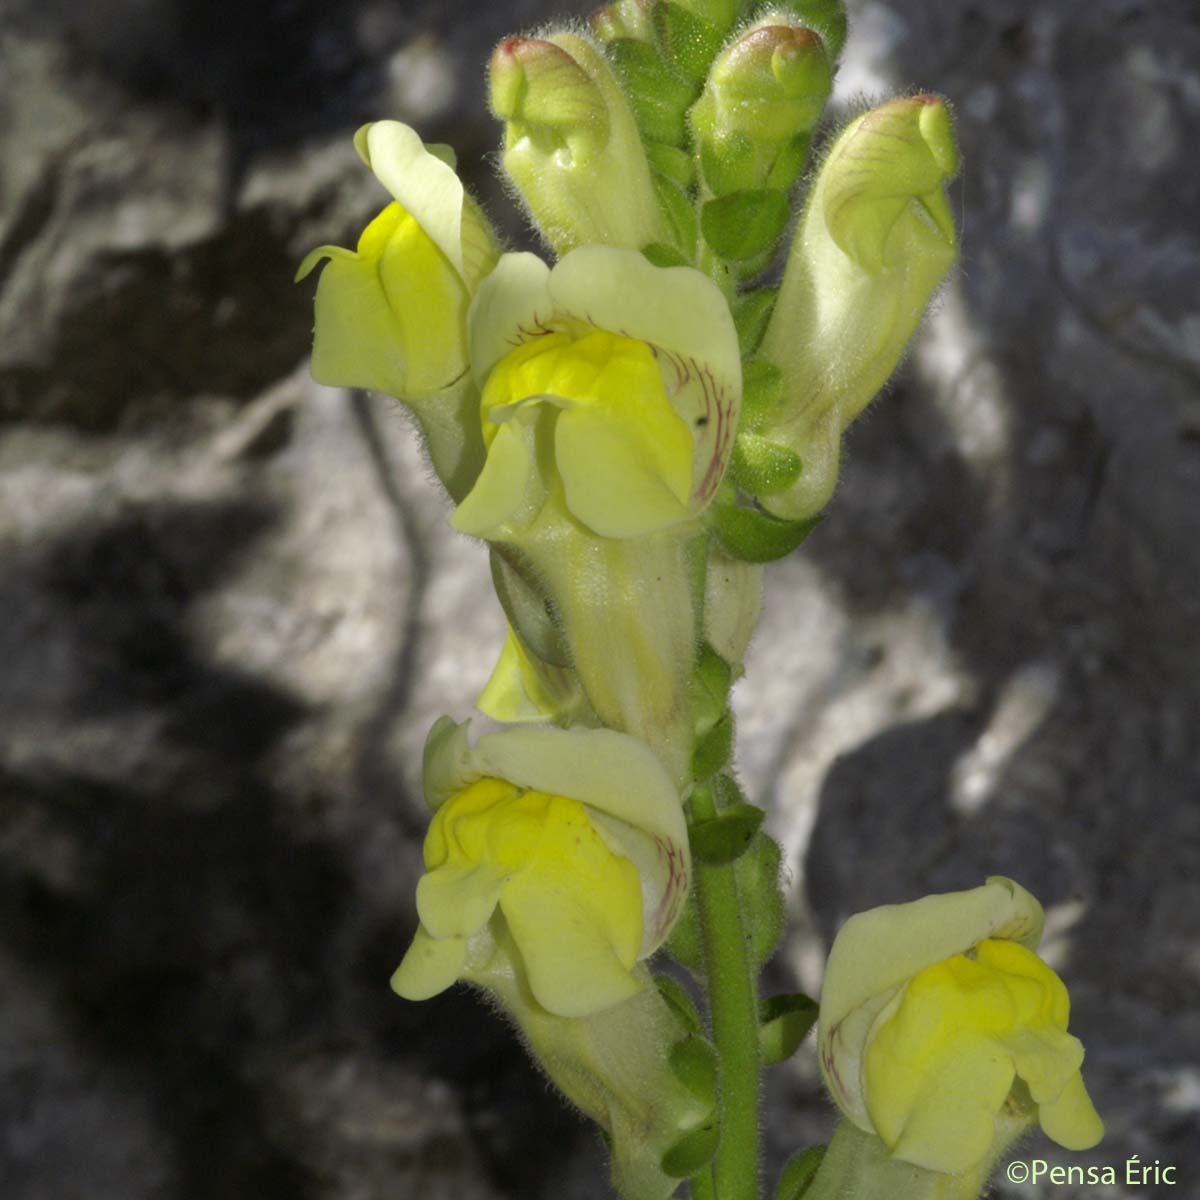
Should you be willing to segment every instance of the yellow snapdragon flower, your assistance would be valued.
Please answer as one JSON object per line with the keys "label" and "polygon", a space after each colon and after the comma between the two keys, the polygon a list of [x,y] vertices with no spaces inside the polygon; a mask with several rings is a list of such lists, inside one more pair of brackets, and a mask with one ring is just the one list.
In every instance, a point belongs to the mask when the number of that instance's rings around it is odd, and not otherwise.
{"label": "yellow snapdragon flower", "polygon": [[1067,1033],[1070,1000],[1060,978],[1035,955],[1044,920],[1039,902],[1013,881],[997,877],[970,891],[928,897],[910,904],[881,907],[852,917],[841,929],[831,951],[821,998],[819,1050],[822,1075],[844,1114],[862,1130],[876,1134],[895,1158],[935,1172],[958,1175],[996,1156],[1017,1129],[1036,1121],[1048,1136],[1070,1150],[1095,1146],[1104,1131],[1079,1074],[1085,1052],[1078,1039]]}
{"label": "yellow snapdragon flower", "polygon": [[601,537],[632,538],[680,525],[701,512],[714,495],[728,462],[742,397],[740,355],[730,311],[716,284],[691,267],[656,268],[635,250],[586,245],[570,252],[552,269],[531,253],[506,254],[481,285],[469,316],[470,364],[482,397],[480,416],[488,459],[473,491],[462,501],[451,522],[461,531],[492,539],[515,538],[551,505]]}
{"label": "yellow snapdragon flower", "polygon": [[509,729],[468,743],[466,727],[443,718],[431,732],[426,754],[426,794],[435,814],[424,847],[426,872],[417,886],[418,931],[392,982],[395,991],[409,999],[430,998],[460,978],[490,986],[498,974],[521,979],[541,1009],[560,1016],[581,1017],[627,1000],[645,985],[636,965],[659,947],[679,914],[691,876],[686,829],[678,796],[664,769],[643,743],[609,730]]}
{"label": "yellow snapdragon flower", "polygon": [[428,396],[449,387],[466,374],[466,322],[469,303],[478,284],[497,261],[499,251],[490,226],[459,181],[449,147],[427,147],[413,129],[393,120],[364,125],[354,139],[361,158],[395,199],[365,229],[354,252],[331,244],[315,248],[302,261],[296,277],[299,281],[327,259],[317,288],[312,373],[316,381],[335,386],[370,388],[406,400]]}

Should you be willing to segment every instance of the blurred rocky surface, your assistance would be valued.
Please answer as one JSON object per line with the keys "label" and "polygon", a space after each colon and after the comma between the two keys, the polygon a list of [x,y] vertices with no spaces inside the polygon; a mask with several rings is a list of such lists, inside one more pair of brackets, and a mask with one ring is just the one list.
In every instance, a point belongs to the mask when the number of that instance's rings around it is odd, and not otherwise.
{"label": "blurred rocky surface", "polygon": [[[392,999],[385,983],[410,934],[423,824],[415,764],[426,727],[439,712],[466,715],[503,634],[478,548],[453,536],[403,417],[391,403],[319,389],[306,378],[311,293],[289,282],[299,256],[318,241],[349,242],[382,199],[348,143],[358,121],[393,114],[452,144],[493,214],[523,236],[483,160],[496,135],[483,106],[481,67],[494,40],[549,16],[552,6],[268,0],[251,8],[197,0],[0,1],[0,1194],[7,1200],[603,1197],[601,1153],[591,1133],[551,1097],[498,1020],[466,993],[416,1007]],[[1192,3],[1143,0],[895,0],[855,5],[839,104],[924,86],[955,102],[963,148],[963,264],[890,392],[853,431],[844,481],[827,521],[796,558],[775,568],[747,682],[739,691],[742,773],[784,844],[793,885],[793,933],[770,970],[775,984],[816,989],[827,938],[850,911],[1011,873],[1048,902],[1052,959],[1070,982],[1090,1081],[1111,1137],[1084,1161],[1174,1163],[1184,1190],[1119,1189],[1110,1196],[1186,1195],[1200,1186],[1200,511],[1200,174],[1200,20]],[[768,1144],[773,1163],[832,1125],[808,1055],[773,1073]]]}

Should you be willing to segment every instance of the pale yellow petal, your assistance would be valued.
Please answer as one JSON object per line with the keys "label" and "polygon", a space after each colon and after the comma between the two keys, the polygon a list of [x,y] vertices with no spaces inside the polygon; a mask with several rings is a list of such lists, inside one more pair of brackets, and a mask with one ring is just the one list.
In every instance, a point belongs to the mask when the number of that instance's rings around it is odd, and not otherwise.
{"label": "pale yellow petal", "polygon": [[445,990],[459,977],[466,959],[466,944],[463,938],[435,939],[419,926],[412,943],[400,964],[391,977],[390,986],[401,997],[415,1001],[427,999]]}
{"label": "pale yellow petal", "polygon": [[432,937],[439,939],[470,936],[478,931],[491,917],[509,876],[508,872],[488,862],[445,865],[424,874],[418,882],[416,890],[416,906],[422,925]]}
{"label": "pale yellow petal", "polygon": [[450,519],[451,526],[460,532],[478,537],[485,537],[516,514],[525,502],[528,490],[536,477],[532,427],[520,420],[512,420],[501,426],[491,444],[483,470],[471,491],[460,504]]}
{"label": "pale yellow petal", "polygon": [[[623,425],[600,409],[580,407],[560,414],[555,433],[556,462],[563,482],[567,505],[575,517],[602,537],[623,538],[643,536],[682,523],[691,516],[685,500],[681,501],[672,483],[678,484],[678,470],[670,471],[674,479],[664,477],[628,425]],[[691,481],[691,447],[689,442],[682,460],[686,474],[685,496]],[[680,423],[685,439],[688,431]]]}
{"label": "pale yellow petal", "polygon": [[976,1165],[988,1154],[995,1132],[995,1120],[1013,1083],[1014,1073],[1010,1058],[1001,1050],[982,1041],[960,1047],[947,1061],[942,1070],[926,1078],[924,1089],[902,1108],[889,1104],[887,1096],[878,1099],[868,1090],[868,1107],[878,1130],[897,1158],[942,1174],[958,1174]]}
{"label": "pale yellow petal", "polygon": [[523,342],[542,331],[544,323],[553,317],[553,305],[546,286],[551,270],[535,255],[523,252],[503,255],[492,272],[481,283],[469,309],[468,328],[471,368],[481,390],[496,363]]}
{"label": "pale yellow petal", "polygon": [[363,159],[386,189],[412,215],[455,268],[460,277],[466,278],[462,246],[463,186],[453,168],[436,155],[429,152],[415,130],[397,121],[387,120],[372,123],[359,130],[354,141]]}
{"label": "pale yellow petal", "polygon": [[1046,1135],[1064,1148],[1076,1151],[1089,1149],[1099,1143],[1104,1134],[1104,1126],[1087,1092],[1081,1076],[1077,1073],[1070,1079],[1057,1099],[1039,1106],[1039,1122]]}

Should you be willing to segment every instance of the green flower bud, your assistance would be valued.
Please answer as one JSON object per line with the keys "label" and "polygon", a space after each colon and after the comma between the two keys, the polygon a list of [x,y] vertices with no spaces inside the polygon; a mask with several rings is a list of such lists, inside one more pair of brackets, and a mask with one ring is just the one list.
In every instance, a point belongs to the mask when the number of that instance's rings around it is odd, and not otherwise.
{"label": "green flower bud", "polygon": [[802,24],[816,31],[823,40],[829,60],[833,64],[840,57],[847,33],[847,17],[843,0],[774,0],[778,8],[795,15]]}
{"label": "green flower bud", "polygon": [[956,257],[956,236],[945,185],[957,169],[957,154],[949,112],[939,97],[925,95],[891,101],[855,119],[835,141],[818,174],[793,239],[780,292],[758,353],[782,370],[784,386],[780,400],[756,420],[755,434],[796,454],[803,465],[798,479],[785,490],[759,498],[774,515],[797,522],[821,511],[836,486],[842,432],[875,395],[897,365],[925,307]]}
{"label": "green flower bud", "polygon": [[744,189],[789,188],[796,179],[806,156],[812,132],[831,90],[831,70],[820,38],[812,30],[781,23],[778,18],[769,16],[724,49],[714,63],[700,99],[690,113],[706,184],[716,197]]}
{"label": "green flower bud", "polygon": [[622,40],[633,40],[646,43],[653,43],[655,35],[647,0],[616,0],[616,2],[597,9],[589,16],[589,25],[594,36],[607,46]]}
{"label": "green flower bud", "polygon": [[552,248],[560,255],[581,244],[596,243],[638,249],[647,244],[669,240],[652,185],[649,168],[630,106],[602,53],[589,40],[571,33],[556,33],[546,40],[511,38],[497,46],[490,64],[491,105],[495,114],[505,122],[503,164]]}

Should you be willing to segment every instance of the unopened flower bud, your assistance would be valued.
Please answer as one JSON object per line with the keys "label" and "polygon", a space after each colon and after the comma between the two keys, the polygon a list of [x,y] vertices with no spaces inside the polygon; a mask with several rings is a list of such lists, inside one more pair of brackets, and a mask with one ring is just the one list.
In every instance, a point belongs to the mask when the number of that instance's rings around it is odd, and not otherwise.
{"label": "unopened flower bud", "polygon": [[773,0],[776,8],[794,15],[800,23],[817,32],[821,36],[831,65],[840,57],[847,33],[847,19],[844,0]]}
{"label": "unopened flower bud", "polygon": [[607,46],[617,41],[628,40],[650,43],[654,40],[654,29],[647,0],[618,0],[595,10],[589,18],[589,25],[593,34]]}
{"label": "unopened flower bud", "polygon": [[799,456],[801,467],[797,481],[784,491],[758,497],[770,513],[797,521],[821,511],[836,486],[842,432],[871,400],[898,364],[931,296],[954,261],[957,247],[953,219],[944,187],[957,168],[957,154],[949,112],[939,97],[925,95],[892,101],[857,118],[839,135],[822,165],[793,238],[781,289],[758,354],[782,370],[783,388],[775,408],[760,415],[755,433]]}
{"label": "unopened flower bud", "polygon": [[503,163],[550,245],[560,255],[581,244],[598,243],[636,249],[668,238],[651,182],[649,168],[630,106],[602,53],[589,40],[571,33],[555,33],[545,40],[511,37],[495,48],[490,67],[491,102],[494,113],[505,122]]}
{"label": "unopened flower bud", "polygon": [[723,50],[714,63],[702,95],[691,113],[706,185],[719,197],[744,188],[790,188],[802,167],[814,127],[830,93],[831,71],[820,37],[812,31],[767,17]]}

